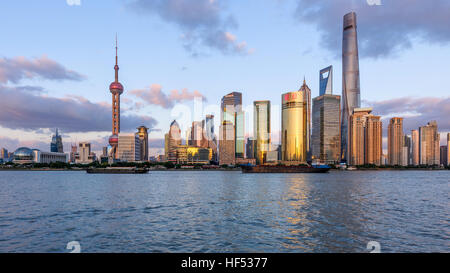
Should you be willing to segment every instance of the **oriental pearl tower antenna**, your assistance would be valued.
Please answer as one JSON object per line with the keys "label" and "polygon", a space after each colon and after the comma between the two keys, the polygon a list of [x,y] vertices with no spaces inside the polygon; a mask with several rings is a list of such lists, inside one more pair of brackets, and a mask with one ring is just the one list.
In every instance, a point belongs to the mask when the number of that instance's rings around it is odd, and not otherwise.
{"label": "oriental pearl tower antenna", "polygon": [[120,96],[123,92],[124,89],[118,78],[118,73],[119,69],[118,62],[118,57],[117,50],[118,52],[117,41],[117,34],[116,37],[116,56],[114,69],[115,71],[115,81],[111,83],[109,88],[112,95],[112,134],[109,139],[109,143],[111,146],[111,150],[109,155],[114,159],[118,159],[118,150],[117,152],[118,144],[118,138],[120,131]]}

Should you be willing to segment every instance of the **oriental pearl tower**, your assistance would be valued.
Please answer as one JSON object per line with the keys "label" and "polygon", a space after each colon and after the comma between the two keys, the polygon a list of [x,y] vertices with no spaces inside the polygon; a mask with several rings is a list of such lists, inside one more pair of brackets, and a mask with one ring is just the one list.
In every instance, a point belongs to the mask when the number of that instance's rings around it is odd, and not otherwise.
{"label": "oriental pearl tower", "polygon": [[120,132],[120,96],[123,92],[124,89],[122,84],[119,82],[118,77],[119,65],[118,67],[117,40],[116,36],[116,57],[115,61],[116,61],[114,68],[115,72],[115,81],[111,83],[109,88],[112,95],[112,134],[109,139],[109,144],[111,145],[111,149],[108,155],[114,159],[118,159],[118,154],[117,150],[118,146],[118,136]]}

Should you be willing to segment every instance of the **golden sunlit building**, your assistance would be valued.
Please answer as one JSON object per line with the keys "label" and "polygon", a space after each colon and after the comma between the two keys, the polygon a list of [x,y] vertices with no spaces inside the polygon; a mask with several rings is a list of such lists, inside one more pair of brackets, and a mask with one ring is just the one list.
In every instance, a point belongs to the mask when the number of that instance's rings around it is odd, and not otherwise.
{"label": "golden sunlit building", "polygon": [[271,143],[270,135],[271,131],[270,124],[270,106],[271,108],[270,101],[254,101],[254,135],[256,139],[256,145],[255,150],[256,160],[257,164],[262,164],[266,163],[267,159],[267,154],[270,149],[270,141]]}
{"label": "golden sunlit building", "polygon": [[213,150],[210,148],[206,148],[196,147],[185,145],[181,145],[176,148],[177,161],[176,159],[177,164],[209,164],[212,159],[213,155]]}
{"label": "golden sunlit building", "polygon": [[371,114],[372,110],[371,108],[355,108],[352,115],[350,116],[349,125],[349,141],[348,145],[349,153],[349,165],[361,165],[368,164],[381,165],[382,153],[382,124],[380,116],[375,116]]}
{"label": "golden sunlit building", "polygon": [[419,153],[420,165],[439,165],[440,161],[440,135],[438,131],[437,121],[431,121],[425,126],[419,127],[419,145],[420,143]]}
{"label": "golden sunlit building", "polygon": [[308,95],[301,91],[287,93],[282,95],[282,131],[281,135],[282,139],[282,160],[284,164],[302,164],[307,162],[307,135],[309,127],[307,125],[308,119],[308,102],[307,104]]}
{"label": "golden sunlit building", "polygon": [[403,140],[404,140],[403,133],[403,118],[395,117],[391,119],[388,128],[388,164],[392,166],[398,165],[402,165],[402,159],[403,145],[404,147]]}

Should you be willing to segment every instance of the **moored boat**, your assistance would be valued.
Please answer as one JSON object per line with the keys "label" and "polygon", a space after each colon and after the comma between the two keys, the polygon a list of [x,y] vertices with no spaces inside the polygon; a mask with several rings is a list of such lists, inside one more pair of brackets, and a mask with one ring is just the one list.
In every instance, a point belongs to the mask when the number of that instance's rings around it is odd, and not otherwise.
{"label": "moored boat", "polygon": [[327,173],[331,169],[328,165],[313,166],[291,165],[293,166],[281,165],[268,165],[248,166],[241,166],[243,173]]}
{"label": "moored boat", "polygon": [[148,173],[148,169],[131,167],[109,167],[107,168],[90,168],[86,170],[87,173],[94,174],[141,174]]}

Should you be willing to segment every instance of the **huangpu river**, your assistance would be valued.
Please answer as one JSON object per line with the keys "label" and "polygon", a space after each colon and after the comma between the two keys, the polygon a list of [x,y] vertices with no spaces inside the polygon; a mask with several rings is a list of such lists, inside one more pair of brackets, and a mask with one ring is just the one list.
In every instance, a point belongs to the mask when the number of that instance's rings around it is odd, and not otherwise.
{"label": "huangpu river", "polygon": [[449,187],[450,171],[334,171],[327,174],[246,174],[236,171],[159,171],[141,175],[127,175],[87,174],[83,172],[48,172],[0,171],[0,252],[70,252],[66,247],[69,242],[78,241],[83,252],[367,252],[368,241],[379,242],[381,252],[450,252]]}

